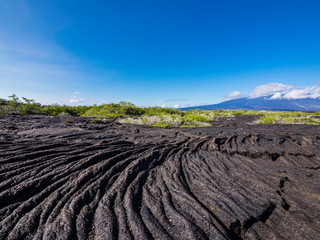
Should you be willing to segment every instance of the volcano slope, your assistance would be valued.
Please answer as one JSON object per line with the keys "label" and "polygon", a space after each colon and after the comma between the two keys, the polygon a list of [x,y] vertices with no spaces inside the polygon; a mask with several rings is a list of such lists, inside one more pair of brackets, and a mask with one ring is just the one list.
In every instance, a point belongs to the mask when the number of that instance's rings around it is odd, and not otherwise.
{"label": "volcano slope", "polygon": [[0,116],[0,239],[186,239],[320,239],[320,130],[319,126],[293,125],[249,125],[253,117],[238,117],[234,119],[221,119],[211,127],[191,129],[167,129],[119,124],[115,122],[105,123],[93,122],[85,118],[47,117],[39,116]]}

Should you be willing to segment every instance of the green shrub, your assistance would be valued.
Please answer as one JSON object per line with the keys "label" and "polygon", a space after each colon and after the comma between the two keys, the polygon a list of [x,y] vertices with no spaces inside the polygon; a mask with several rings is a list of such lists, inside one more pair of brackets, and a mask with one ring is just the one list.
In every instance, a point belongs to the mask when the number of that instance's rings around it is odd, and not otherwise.
{"label": "green shrub", "polygon": [[82,114],[81,115],[85,117],[89,117],[108,118],[115,118],[133,115],[141,115],[145,112],[143,108],[136,107],[134,104],[126,102],[120,102],[118,103],[105,104],[97,106],[93,106]]}
{"label": "green shrub", "polygon": [[180,116],[181,115],[175,114],[170,115],[168,114],[163,114],[160,116],[154,116],[156,115],[148,116],[142,116],[137,118],[133,118],[131,117],[119,119],[118,121],[122,123],[130,123],[132,124],[143,125],[161,127],[194,127],[211,126],[208,123],[199,121],[186,121],[185,118]]}
{"label": "green shrub", "polygon": [[237,115],[257,115],[261,116],[259,120],[254,123],[260,124],[320,124],[320,112],[308,113],[309,112],[269,111],[239,110],[217,110],[207,111],[196,109],[195,110],[183,111],[177,109],[154,107],[140,108],[129,102],[122,101],[118,103],[114,103],[90,106],[70,106],[54,104],[52,105],[41,105],[33,100],[22,97],[23,102],[14,94],[9,96],[10,100],[0,99],[0,114],[37,114],[58,116],[57,115],[90,117],[99,120],[107,121],[111,118],[120,118],[119,122],[162,127],[182,127],[186,128],[193,127],[201,127],[210,126],[210,123],[221,117],[234,117]]}
{"label": "green shrub", "polygon": [[320,124],[320,119],[316,118],[314,118],[311,116],[310,115],[306,116],[300,116],[305,114],[282,114],[284,115],[279,115],[263,116],[255,123],[262,124]]}
{"label": "green shrub", "polygon": [[262,116],[260,119],[259,123],[266,124],[274,124],[278,122],[278,118],[276,117],[266,116]]}
{"label": "green shrub", "polygon": [[176,109],[167,108],[153,107],[147,107],[149,108],[144,108],[144,115],[147,116],[156,116],[167,115],[171,115],[173,114],[183,116],[184,114],[184,112],[180,110]]}

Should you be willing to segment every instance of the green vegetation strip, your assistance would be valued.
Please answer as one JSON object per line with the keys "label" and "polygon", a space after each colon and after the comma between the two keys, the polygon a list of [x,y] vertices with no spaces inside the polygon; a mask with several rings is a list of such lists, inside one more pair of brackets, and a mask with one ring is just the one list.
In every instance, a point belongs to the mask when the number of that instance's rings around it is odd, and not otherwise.
{"label": "green vegetation strip", "polygon": [[320,124],[320,112],[315,112],[311,113],[307,112],[266,111],[240,110],[216,110],[210,111],[196,110],[182,111],[177,109],[154,107],[140,108],[129,102],[123,102],[89,106],[61,106],[57,104],[51,105],[42,105],[24,97],[21,100],[14,94],[9,96],[10,100],[0,99],[0,115],[19,114],[57,115],[76,116],[90,117],[96,120],[100,120],[117,119],[118,122],[125,123],[162,127],[181,127],[183,128],[211,126],[211,123],[222,117],[234,117],[237,115],[256,115],[261,116],[259,120],[254,123],[258,124]]}

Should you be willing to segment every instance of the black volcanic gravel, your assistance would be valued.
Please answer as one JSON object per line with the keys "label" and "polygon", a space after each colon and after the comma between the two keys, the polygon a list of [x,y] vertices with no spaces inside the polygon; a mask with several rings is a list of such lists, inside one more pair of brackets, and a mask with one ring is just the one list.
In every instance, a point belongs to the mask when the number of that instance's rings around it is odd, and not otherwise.
{"label": "black volcanic gravel", "polygon": [[250,125],[257,117],[253,116],[240,116],[236,118],[224,118],[214,123],[212,127],[188,129],[167,129],[119,124],[115,122],[95,123],[86,118],[30,116],[0,116],[0,239],[51,239],[275,239],[320,239],[320,126],[301,125]]}

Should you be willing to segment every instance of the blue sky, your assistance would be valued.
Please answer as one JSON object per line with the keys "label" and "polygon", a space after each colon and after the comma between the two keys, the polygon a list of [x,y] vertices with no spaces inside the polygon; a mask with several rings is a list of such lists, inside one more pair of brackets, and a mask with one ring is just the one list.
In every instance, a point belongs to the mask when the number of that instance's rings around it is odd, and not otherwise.
{"label": "blue sky", "polygon": [[274,94],[276,85],[282,91],[313,91],[314,97],[320,83],[320,1],[316,0],[258,0],[193,1],[183,0],[90,1],[28,0],[0,1],[0,98],[6,98],[13,93],[36,100],[45,104],[56,103],[73,105],[109,103],[124,100],[140,106],[180,106],[212,104],[236,97],[247,96],[258,96],[260,92],[268,93],[268,89]]}

